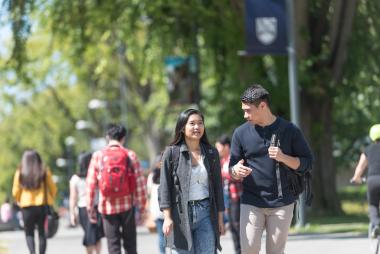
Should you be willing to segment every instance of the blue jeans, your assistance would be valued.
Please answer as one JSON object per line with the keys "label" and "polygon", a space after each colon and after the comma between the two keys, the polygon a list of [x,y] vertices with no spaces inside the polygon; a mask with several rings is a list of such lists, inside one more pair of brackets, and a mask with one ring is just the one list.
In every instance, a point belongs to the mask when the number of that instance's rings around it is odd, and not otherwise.
{"label": "blue jeans", "polygon": [[164,219],[156,219],[155,221],[156,225],[156,229],[158,234],[159,246],[160,254],[165,254],[165,240],[164,235],[162,230],[163,226]]}
{"label": "blue jeans", "polygon": [[216,242],[214,230],[211,220],[210,215],[210,204],[209,200],[205,200],[193,205],[190,203],[188,208],[191,230],[192,240],[193,244],[190,251],[178,249],[173,249],[172,253],[177,254],[211,254],[215,253],[216,249]]}

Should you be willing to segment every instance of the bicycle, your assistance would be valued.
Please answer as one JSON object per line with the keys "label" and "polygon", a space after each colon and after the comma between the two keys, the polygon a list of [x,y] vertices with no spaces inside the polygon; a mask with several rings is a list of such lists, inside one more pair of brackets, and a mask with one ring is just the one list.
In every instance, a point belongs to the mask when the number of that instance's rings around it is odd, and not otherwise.
{"label": "bicycle", "polygon": [[377,235],[376,238],[372,238],[371,235],[371,224],[369,224],[368,236],[370,241],[370,247],[371,253],[378,254],[380,253],[379,251],[380,247],[380,235]]}
{"label": "bicycle", "polygon": [[[370,242],[370,253],[376,254],[380,254],[380,234],[377,234],[373,239],[372,234],[372,228],[371,223],[369,223],[368,230],[368,238]],[[357,185],[365,184],[367,179],[364,177],[362,178],[361,179],[361,183],[356,183],[351,180],[350,179],[350,184]]]}

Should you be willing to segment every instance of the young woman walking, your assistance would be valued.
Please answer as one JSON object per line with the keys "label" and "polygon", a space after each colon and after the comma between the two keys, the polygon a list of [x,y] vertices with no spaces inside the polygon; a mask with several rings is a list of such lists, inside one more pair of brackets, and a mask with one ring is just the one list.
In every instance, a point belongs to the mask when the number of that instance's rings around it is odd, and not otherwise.
{"label": "young woman walking", "polygon": [[221,250],[219,239],[220,234],[224,234],[223,213],[224,209],[223,194],[220,165],[218,152],[208,141],[204,124],[204,117],[199,110],[189,109],[180,114],[176,124],[174,139],[170,146],[166,149],[163,155],[162,162],[160,182],[160,207],[164,214],[163,232],[167,238],[167,246],[173,249],[173,253],[181,253],[209,254],[216,253],[217,249]]}
{"label": "young woman walking", "polygon": [[79,172],[71,177],[70,182],[70,222],[73,226],[78,223],[78,219],[76,215],[76,207],[78,208],[79,222],[81,226],[84,231],[84,235],[82,243],[85,247],[88,254],[101,254],[101,239],[104,235],[100,214],[98,213],[97,209],[93,209],[96,213],[97,217],[97,223],[90,223],[87,212],[86,187],[86,178],[90,161],[91,161],[92,153],[90,152],[79,154],[78,164],[79,162]]}
{"label": "young woman walking", "polygon": [[[41,157],[37,151],[33,150],[26,150],[23,154],[20,167],[17,169],[14,177],[12,193],[14,199],[21,208],[24,224],[24,230],[29,251],[32,254],[36,253],[35,249],[34,232],[37,225],[39,238],[39,253],[44,254],[46,251],[47,242],[44,229],[44,223],[46,215],[46,205],[52,205],[57,191],[56,185],[53,181],[51,171],[43,165]],[[44,196],[46,192],[47,197]]]}

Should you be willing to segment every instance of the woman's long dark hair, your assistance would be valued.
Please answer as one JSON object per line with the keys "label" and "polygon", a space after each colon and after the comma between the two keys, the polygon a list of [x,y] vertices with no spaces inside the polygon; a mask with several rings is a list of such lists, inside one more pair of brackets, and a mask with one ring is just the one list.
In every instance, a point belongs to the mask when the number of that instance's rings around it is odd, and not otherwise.
{"label": "woman's long dark hair", "polygon": [[[195,109],[188,109],[180,113],[179,117],[178,117],[175,129],[175,133],[174,138],[170,145],[177,145],[183,142],[184,142],[185,138],[184,131],[185,133],[185,126],[187,123],[190,116],[194,114],[201,116],[203,123],[204,121],[204,117],[202,113],[199,110]],[[204,133],[201,138],[199,142],[206,144],[210,144],[208,140],[206,132],[206,128],[204,128]]]}
{"label": "woman's long dark hair", "polygon": [[79,172],[76,174],[80,177],[85,178],[87,175],[88,169],[92,156],[92,152],[83,152],[78,156]]}
{"label": "woman's long dark hair", "polygon": [[31,149],[29,150],[24,151],[21,162],[20,171],[20,183],[23,188],[30,189],[36,189],[40,187],[41,183],[44,179],[46,172],[45,168],[43,166],[41,157],[37,151]]}

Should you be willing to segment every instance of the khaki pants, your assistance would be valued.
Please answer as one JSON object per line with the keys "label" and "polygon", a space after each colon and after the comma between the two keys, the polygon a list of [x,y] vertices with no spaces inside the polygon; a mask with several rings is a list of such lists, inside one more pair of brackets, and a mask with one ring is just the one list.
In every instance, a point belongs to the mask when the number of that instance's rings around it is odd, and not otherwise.
{"label": "khaki pants", "polygon": [[243,254],[259,254],[261,246],[261,240],[264,229],[266,230],[266,254],[283,254],[289,230],[293,215],[294,203],[283,207],[275,208],[259,208],[251,205],[241,204],[240,221],[240,230],[241,252]]}

